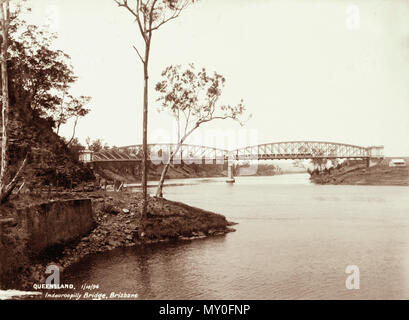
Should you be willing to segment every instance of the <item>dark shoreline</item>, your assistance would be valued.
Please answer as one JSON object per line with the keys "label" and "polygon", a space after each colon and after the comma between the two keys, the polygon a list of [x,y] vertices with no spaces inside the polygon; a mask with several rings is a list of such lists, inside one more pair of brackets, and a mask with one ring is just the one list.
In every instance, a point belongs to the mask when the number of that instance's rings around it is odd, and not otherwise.
{"label": "dark shoreline", "polygon": [[154,244],[173,241],[184,241],[224,235],[235,230],[231,226],[235,224],[229,221],[222,215],[197,208],[181,203],[159,198],[151,197],[148,203],[148,219],[144,222],[145,228],[145,234],[143,238],[139,237],[138,232],[140,221],[138,215],[141,197],[140,193],[116,192],[105,192],[100,191],[89,193],[75,193],[76,198],[91,198],[94,213],[95,227],[87,234],[68,243],[60,244],[49,248],[35,257],[27,257],[26,252],[20,253],[19,265],[13,267],[14,272],[7,274],[7,279],[14,281],[7,281],[2,285],[2,289],[13,289],[33,291],[33,283],[45,283],[46,276],[45,271],[47,265],[53,264],[59,266],[61,272],[66,268],[79,261],[83,258],[91,254],[106,252],[118,248]]}

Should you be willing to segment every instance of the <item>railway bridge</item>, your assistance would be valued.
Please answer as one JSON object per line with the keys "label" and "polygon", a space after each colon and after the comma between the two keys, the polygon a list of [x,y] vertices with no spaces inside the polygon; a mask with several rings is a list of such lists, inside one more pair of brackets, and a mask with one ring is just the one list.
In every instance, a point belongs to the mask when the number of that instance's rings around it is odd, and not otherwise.
{"label": "railway bridge", "polygon": [[[285,142],[275,142],[245,147],[233,150],[197,145],[183,144],[176,153],[178,144],[148,144],[149,160],[156,164],[167,163],[172,155],[173,157],[172,163],[177,164],[184,163],[189,164],[193,163],[200,164],[204,163],[209,164],[222,164],[228,160],[228,182],[234,182],[232,167],[234,162],[242,160],[248,161],[290,159],[294,160],[301,159],[359,159],[367,161],[367,166],[370,166],[372,160],[383,159],[383,146],[374,146],[366,147],[342,143],[318,141],[289,141]],[[142,145],[133,145],[116,148],[106,149],[97,152],[93,152],[89,150],[83,150],[80,155],[80,160],[84,162],[138,162],[142,160]]]}

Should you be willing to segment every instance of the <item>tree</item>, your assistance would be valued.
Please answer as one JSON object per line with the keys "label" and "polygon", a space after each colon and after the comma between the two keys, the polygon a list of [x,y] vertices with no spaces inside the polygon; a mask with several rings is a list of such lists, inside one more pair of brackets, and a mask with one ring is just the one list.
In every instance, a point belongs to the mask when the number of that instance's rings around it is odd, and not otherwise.
{"label": "tree", "polygon": [[[47,162],[55,165],[60,145],[62,141],[53,137],[45,138],[55,124],[54,118],[61,103],[63,92],[68,92],[72,83],[76,80],[68,55],[61,51],[52,49],[52,42],[56,36],[49,33],[46,28],[27,24],[21,17],[23,0],[19,2],[14,1],[11,8],[9,8],[9,1],[0,0],[0,10],[4,14],[1,23],[1,58],[2,86],[1,91],[2,103],[2,154],[0,176],[0,201],[5,202],[11,194],[24,170],[24,175],[32,175],[36,177],[46,170],[47,165],[40,159],[47,158]],[[25,168],[25,163],[36,162],[36,166]],[[48,157],[49,150],[56,152],[55,157]],[[77,110],[81,116],[83,111]],[[30,12],[29,7],[25,11]],[[50,141],[56,142],[51,145]]]}
{"label": "tree", "polygon": [[9,183],[8,180],[8,127],[10,103],[9,94],[9,86],[8,67],[7,63],[8,57],[9,41],[10,15],[9,0],[2,0],[0,4],[0,11],[1,19],[0,23],[1,31],[0,47],[1,52],[0,56],[1,64],[1,85],[2,89],[1,93],[2,101],[2,110],[1,114],[2,118],[2,132],[0,177],[0,203],[4,203],[8,198],[15,187],[21,172],[26,163],[27,157],[23,160],[22,164]]}
{"label": "tree", "polygon": [[[148,155],[147,140],[148,105],[148,88],[149,70],[148,70],[152,36],[153,32],[166,23],[178,17],[184,9],[185,9],[195,0],[135,0],[131,6],[127,0],[114,0],[117,5],[126,9],[134,17],[138,27],[139,32],[142,37],[144,45],[144,52],[141,54],[139,50],[134,46],[133,47],[142,63],[144,72],[144,87],[143,110],[143,139],[142,176],[142,207],[141,218],[142,222],[146,218],[147,210],[147,184],[148,170],[147,159]],[[143,223],[140,234],[142,235]]]}
{"label": "tree", "polygon": [[0,194],[2,197],[6,190],[6,176],[8,160],[7,154],[8,140],[8,127],[9,105],[8,82],[7,62],[8,40],[8,33],[10,20],[9,16],[10,12],[9,7],[9,1],[2,1],[0,9],[1,11],[1,73],[2,99],[2,139],[0,182]]}
{"label": "tree", "polygon": [[19,105],[28,106],[38,115],[44,117],[54,117],[62,103],[63,98],[68,92],[71,85],[77,79],[74,75],[69,55],[60,50],[52,50],[52,43],[56,39],[56,35],[49,32],[46,28],[28,24],[17,16],[12,21],[10,27],[10,59],[8,68],[10,77],[11,96]]}
{"label": "tree", "polygon": [[[56,128],[56,133],[59,134],[60,127],[64,124],[70,119],[74,117],[77,118],[87,115],[91,110],[84,107],[91,101],[91,97],[81,96],[79,98],[75,98],[71,95],[66,92],[64,92],[58,112],[55,112],[54,117],[55,124]],[[65,96],[67,96],[67,102]]]}
{"label": "tree", "polygon": [[69,96],[69,100],[67,103],[63,103],[61,107],[60,112],[57,118],[57,135],[61,124],[66,123],[69,118],[75,117],[73,129],[73,133],[71,138],[66,145],[70,145],[73,140],[75,136],[75,132],[79,117],[83,117],[89,113],[90,109],[84,108],[90,101],[92,97],[82,96],[78,98],[74,98],[71,96]]}
{"label": "tree", "polygon": [[194,65],[190,64],[184,71],[180,65],[174,66],[170,66],[163,71],[162,76],[165,79],[156,84],[156,89],[161,95],[157,100],[162,102],[163,110],[167,110],[175,117],[177,124],[178,143],[176,148],[167,161],[166,165],[163,169],[156,193],[157,198],[163,196],[162,190],[167,171],[171,162],[188,136],[192,134],[195,130],[205,123],[217,120],[231,119],[244,125],[242,118],[245,111],[245,107],[242,100],[235,106],[217,104],[225,84],[225,78],[221,75],[215,72],[213,75],[209,75],[204,68],[196,72]]}
{"label": "tree", "polygon": [[105,145],[102,139],[97,139],[91,142],[91,140],[88,136],[86,139],[86,142],[88,149],[94,152],[98,152],[102,150],[108,150],[109,148],[108,144],[106,142]]}
{"label": "tree", "polygon": [[78,79],[74,74],[69,55],[60,50],[52,50],[52,45],[57,36],[44,27],[28,24],[19,18],[20,9],[11,19],[9,40],[10,44],[10,57],[8,68],[10,76],[11,96],[18,104],[30,107],[35,113],[44,118],[51,118],[55,123],[58,135],[61,125],[71,118],[75,116],[74,132],[79,117],[85,116],[90,110],[83,108],[92,98],[83,96],[74,97],[69,94],[70,86]]}
{"label": "tree", "polygon": [[314,166],[316,168],[320,171],[324,171],[322,170],[326,167],[328,160],[325,156],[325,151],[319,148],[314,148],[312,149],[313,157],[311,160],[311,162]]}

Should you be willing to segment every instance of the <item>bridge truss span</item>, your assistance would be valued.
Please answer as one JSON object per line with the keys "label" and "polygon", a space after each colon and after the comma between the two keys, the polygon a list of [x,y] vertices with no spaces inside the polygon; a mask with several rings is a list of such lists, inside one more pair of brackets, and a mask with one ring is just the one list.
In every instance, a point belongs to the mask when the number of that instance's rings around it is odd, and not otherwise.
{"label": "bridge truss span", "polygon": [[[202,146],[198,145],[184,144],[177,150],[178,144],[148,144],[149,160],[155,163],[166,163],[169,158],[173,155],[173,159],[172,163],[181,163],[181,161],[188,163],[201,163],[204,161],[210,163],[216,162],[217,163],[223,163],[227,158],[229,152],[227,150],[219,148]],[[142,145],[132,145],[130,146],[122,147],[113,149],[103,150],[94,153],[92,157],[94,162],[121,161],[141,161],[142,157]]]}
{"label": "bridge truss span", "polygon": [[[175,164],[183,162],[188,164],[191,163],[223,163],[227,160],[264,160],[287,159],[314,159],[318,158],[335,159],[362,159],[383,158],[383,146],[364,147],[355,145],[339,143],[318,141],[290,141],[286,142],[276,142],[250,146],[229,151],[225,149],[198,145],[184,144],[177,150],[178,144],[148,144],[149,158],[154,164],[166,163],[171,156],[174,155],[173,163]],[[84,162],[130,161],[141,161],[142,157],[142,144],[116,148],[106,149],[94,153],[88,150],[81,155]]]}
{"label": "bridge truss span", "polygon": [[340,143],[317,141],[291,141],[287,142],[279,142],[269,143],[246,147],[231,151],[231,154],[238,160],[244,160],[248,159],[259,160],[290,159],[305,159],[322,158],[333,159],[337,158],[354,159],[363,159],[371,157],[375,157],[371,152],[372,148],[382,148],[380,147],[372,147],[368,148],[354,145]]}

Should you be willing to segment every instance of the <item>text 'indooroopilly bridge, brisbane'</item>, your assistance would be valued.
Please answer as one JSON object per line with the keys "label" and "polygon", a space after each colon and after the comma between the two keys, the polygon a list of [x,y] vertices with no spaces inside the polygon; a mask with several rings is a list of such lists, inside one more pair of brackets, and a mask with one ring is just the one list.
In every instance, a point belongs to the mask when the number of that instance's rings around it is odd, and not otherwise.
{"label": "text 'indooroopilly bridge, brisbane'", "polygon": [[[183,144],[174,156],[173,163],[205,163],[223,163],[227,160],[248,160],[311,159],[323,158],[328,159],[378,159],[383,158],[383,146],[378,146],[364,147],[355,145],[340,143],[316,141],[290,141],[288,142],[275,142],[246,147],[233,150],[228,150],[217,148],[197,145]],[[81,160],[85,162],[100,162],[141,161],[142,157],[142,145],[133,145],[124,147],[105,149],[98,152],[84,151],[81,155]],[[177,144],[148,144],[149,155],[149,159],[156,164],[166,163],[171,155],[173,155],[177,148]]]}

